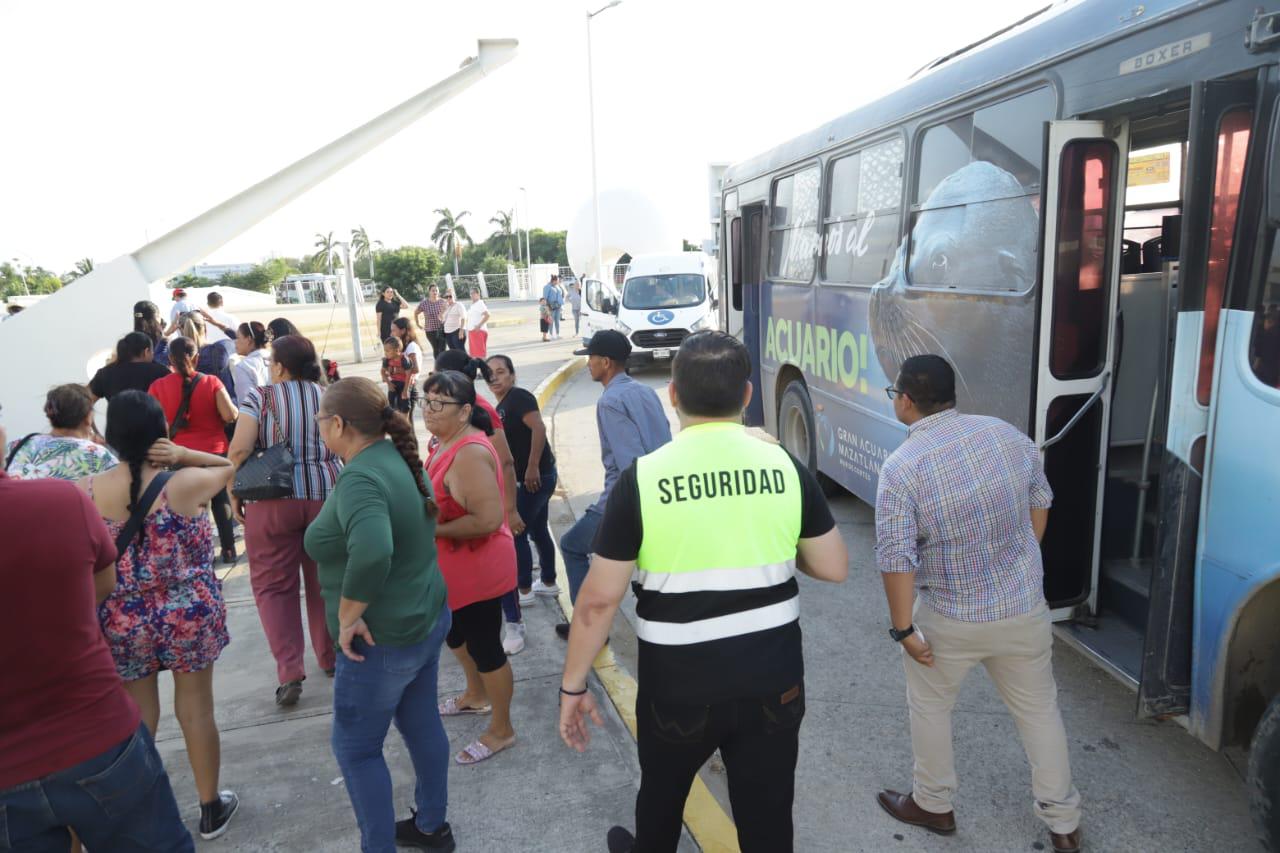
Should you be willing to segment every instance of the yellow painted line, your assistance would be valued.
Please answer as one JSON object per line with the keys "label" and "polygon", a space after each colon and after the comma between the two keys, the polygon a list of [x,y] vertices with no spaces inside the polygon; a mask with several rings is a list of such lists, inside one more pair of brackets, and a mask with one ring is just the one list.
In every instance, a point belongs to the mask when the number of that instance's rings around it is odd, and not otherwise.
{"label": "yellow painted line", "polygon": [[[736,826],[699,776],[695,776],[684,810],[684,822],[695,841],[704,853],[739,853]],[[616,661],[610,646],[606,645],[594,661],[592,668],[634,739],[637,735],[636,701],[639,687],[631,674]],[[540,408],[545,408],[558,389],[586,364],[586,358],[579,356],[567,362],[538,386],[535,395]],[[572,622],[573,608],[566,583],[557,600],[567,619]],[[558,542],[552,540],[559,555]]]}

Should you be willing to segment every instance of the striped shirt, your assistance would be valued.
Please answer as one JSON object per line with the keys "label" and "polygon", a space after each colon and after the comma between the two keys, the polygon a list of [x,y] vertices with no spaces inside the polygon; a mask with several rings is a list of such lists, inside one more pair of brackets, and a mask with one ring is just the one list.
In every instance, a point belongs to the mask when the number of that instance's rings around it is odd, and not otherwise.
{"label": "striped shirt", "polygon": [[928,416],[910,426],[906,440],[881,467],[876,504],[877,560],[880,572],[916,572],[915,584],[923,601],[943,616],[969,622],[995,621],[1027,613],[1044,602],[1042,556],[1030,521],[1030,509],[1048,509],[1053,495],[1045,477],[1037,447],[1025,434],[998,418],[960,414],[951,409]]}
{"label": "striped shirt", "polygon": [[322,388],[316,383],[293,380],[251,389],[241,404],[240,413],[256,419],[258,426],[258,446],[264,448],[280,443],[282,438],[288,445],[294,457],[294,499],[325,500],[332,489],[342,466],[342,461],[323,444],[315,418],[319,411]]}

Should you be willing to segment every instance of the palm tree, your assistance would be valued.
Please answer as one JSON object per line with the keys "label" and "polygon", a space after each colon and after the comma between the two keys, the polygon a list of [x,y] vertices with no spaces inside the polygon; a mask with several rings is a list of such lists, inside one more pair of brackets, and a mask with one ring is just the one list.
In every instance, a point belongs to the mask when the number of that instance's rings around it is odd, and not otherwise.
{"label": "palm tree", "polygon": [[459,223],[463,217],[469,215],[469,211],[463,211],[456,215],[452,214],[448,208],[434,210],[442,217],[437,224],[431,238],[434,243],[444,252],[453,257],[454,273],[456,277],[459,273],[459,260],[462,250],[462,241],[470,245],[472,241],[465,228]]}
{"label": "palm tree", "polygon": [[369,275],[370,281],[376,281],[375,270],[375,249],[383,247],[383,242],[376,240],[370,240],[364,225],[351,231],[351,245],[356,261],[367,258],[369,262]]}
{"label": "palm tree", "polygon": [[332,275],[332,253],[336,248],[337,244],[333,241],[333,232],[331,231],[326,234],[317,233],[315,245],[318,251],[312,255],[312,260],[316,265],[324,264],[327,270],[329,275]]}
{"label": "palm tree", "polygon": [[65,279],[69,282],[84,276],[93,271],[95,265],[92,259],[86,257],[79,260],[75,263],[74,270],[66,274]]}
{"label": "palm tree", "polygon": [[505,211],[499,210],[488,222],[497,226],[496,236],[505,240],[507,248],[507,255],[509,262],[513,257],[512,243],[511,241],[514,234],[513,227],[513,223],[514,211]]}

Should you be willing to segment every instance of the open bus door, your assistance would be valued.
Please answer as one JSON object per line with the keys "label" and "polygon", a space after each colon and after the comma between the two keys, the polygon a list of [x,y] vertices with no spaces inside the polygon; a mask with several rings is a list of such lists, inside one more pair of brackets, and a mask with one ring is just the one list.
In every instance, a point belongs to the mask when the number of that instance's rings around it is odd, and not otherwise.
{"label": "open bus door", "polygon": [[[740,214],[730,220],[729,274],[727,278],[730,299],[725,300],[728,317],[725,328],[744,342],[751,356],[751,380],[754,392],[746,410],[744,422],[750,426],[760,426],[764,424],[763,392],[760,367],[762,334],[761,325],[763,270],[763,253],[765,234],[764,206],[759,204],[742,207]],[[739,324],[735,332],[734,322]]]}
{"label": "open bus door", "polygon": [[1049,123],[1043,206],[1044,234],[1034,410],[1035,437],[1041,448],[1046,474],[1055,496],[1042,546],[1045,594],[1056,621],[1073,617],[1081,604],[1094,614],[1100,556],[1102,504],[1110,414],[1115,322],[1128,143],[1127,122],[1059,121]]}
{"label": "open bus door", "polygon": [[[1211,392],[1219,387],[1217,376],[1224,366],[1214,361],[1239,213],[1245,159],[1253,125],[1257,86],[1253,80],[1218,80],[1198,82],[1191,89],[1186,188],[1182,212],[1180,277],[1176,350],[1170,394],[1171,420],[1160,476],[1160,514],[1138,698],[1138,715],[1163,717],[1190,711],[1197,548],[1214,553],[1215,541],[1198,543]],[[1211,500],[1204,521],[1206,531],[1214,531],[1223,507],[1238,521],[1243,518],[1227,495]],[[1246,486],[1248,476],[1230,483],[1240,496],[1266,492]],[[1208,489],[1220,488],[1221,478]]]}

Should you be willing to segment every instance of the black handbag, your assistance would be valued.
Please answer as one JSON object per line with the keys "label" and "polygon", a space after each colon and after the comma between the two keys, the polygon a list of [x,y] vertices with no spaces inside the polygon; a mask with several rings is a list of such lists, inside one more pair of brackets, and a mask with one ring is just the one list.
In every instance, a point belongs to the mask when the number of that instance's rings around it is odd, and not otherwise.
{"label": "black handbag", "polygon": [[293,497],[294,492],[293,473],[295,459],[288,445],[279,434],[279,421],[274,412],[275,395],[268,386],[264,401],[264,416],[267,400],[271,401],[274,444],[267,447],[257,447],[239,468],[231,492],[236,498],[247,501],[258,501]]}

